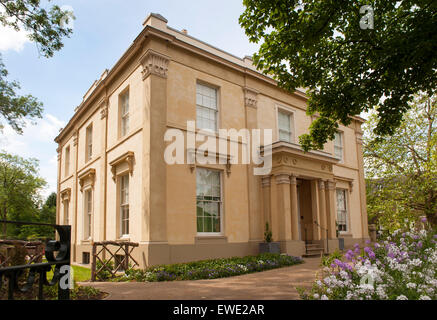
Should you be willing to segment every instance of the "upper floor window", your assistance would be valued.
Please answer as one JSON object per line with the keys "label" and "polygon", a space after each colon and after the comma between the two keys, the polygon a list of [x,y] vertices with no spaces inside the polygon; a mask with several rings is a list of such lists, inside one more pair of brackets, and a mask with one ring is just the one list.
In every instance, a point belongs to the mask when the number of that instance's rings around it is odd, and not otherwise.
{"label": "upper floor window", "polygon": [[337,189],[336,195],[337,197],[337,227],[340,232],[347,232],[348,230],[347,217],[348,216],[347,211],[347,190],[343,189]]}
{"label": "upper floor window", "polygon": [[217,93],[217,89],[198,83],[196,91],[196,104],[197,122],[196,126],[200,129],[205,129],[210,130],[216,132],[218,125],[218,108]]}
{"label": "upper floor window", "polygon": [[87,161],[91,160],[93,152],[93,146],[92,141],[93,143],[93,136],[92,138],[93,133],[93,129],[92,124],[86,128],[86,152],[85,150],[86,157],[86,161]]}
{"label": "upper floor window", "polygon": [[220,171],[201,168],[196,168],[196,189],[197,211],[197,233],[221,233],[222,231],[221,225],[222,219],[222,215],[221,210],[222,206],[221,189],[221,175]]}
{"label": "upper floor window", "polygon": [[70,165],[70,146],[68,146],[65,150],[65,169],[64,167],[65,172],[65,176],[67,176],[69,175]]}
{"label": "upper floor window", "polygon": [[344,150],[343,143],[343,134],[342,132],[338,132],[335,134],[334,143],[334,153],[337,158],[341,160],[339,161],[343,161],[343,148]]}
{"label": "upper floor window", "polygon": [[278,127],[279,139],[280,141],[289,142],[293,142],[293,113],[288,112],[284,110],[278,110]]}
{"label": "upper floor window", "polygon": [[120,210],[121,234],[122,236],[130,234],[129,233],[129,174],[125,174],[127,175],[124,175],[119,178],[120,186]]}
{"label": "upper floor window", "polygon": [[122,137],[126,135],[129,131],[129,91],[124,92],[120,97],[120,136]]}

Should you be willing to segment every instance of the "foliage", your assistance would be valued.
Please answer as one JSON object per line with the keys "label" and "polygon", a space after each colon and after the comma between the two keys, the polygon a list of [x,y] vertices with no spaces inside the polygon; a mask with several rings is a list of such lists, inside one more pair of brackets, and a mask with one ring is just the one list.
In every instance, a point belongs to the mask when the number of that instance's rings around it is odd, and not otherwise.
{"label": "foliage", "polygon": [[96,279],[98,279],[102,281],[108,280],[112,278],[112,274],[109,270],[113,271],[115,269],[114,262],[111,260],[103,260],[106,266],[106,268],[101,269],[103,265],[101,261],[97,259],[96,264],[96,269],[97,271],[100,270],[96,275]]}
{"label": "foliage", "polygon": [[269,224],[267,221],[266,223],[264,235],[265,242],[268,243],[272,242],[272,231],[270,229]]}
{"label": "foliage", "polygon": [[[47,199],[41,209],[38,209],[33,217],[30,217],[28,221],[33,222],[51,224],[56,224],[56,193],[52,193]],[[33,240],[39,239],[41,240],[50,239],[54,239],[55,235],[55,231],[53,227],[45,226],[24,225],[20,227],[20,232],[18,236],[20,239]]]}
{"label": "foliage", "polygon": [[[22,30],[28,32],[30,40],[36,43],[38,48],[42,55],[48,58],[53,56],[54,52],[59,50],[63,47],[62,38],[71,36],[72,31],[68,26],[69,21],[74,18],[72,12],[65,10],[61,10],[56,4],[47,10],[40,6],[40,0],[0,0],[0,24],[4,26],[11,27],[17,31]],[[21,134],[26,124],[25,119],[30,119],[41,118],[42,114],[42,104],[34,97],[30,95],[20,95],[16,92],[20,90],[19,82],[13,81],[7,81],[8,73],[3,63],[0,54],[0,114],[6,121],[17,133]],[[4,127],[0,122],[0,129]]]}
{"label": "foliage", "polygon": [[[381,136],[394,133],[396,128],[401,124],[403,114],[411,108],[408,102],[412,100],[412,95],[421,91],[431,95],[435,92],[437,84],[437,32],[436,2],[419,0],[412,1],[360,0],[329,1],[311,0],[307,1],[295,0],[244,0],[245,10],[239,20],[251,42],[261,43],[259,51],[254,55],[254,62],[258,69],[275,78],[281,87],[293,93],[296,88],[306,88],[309,99],[308,113],[320,116],[310,125],[310,133],[300,137],[300,142],[305,150],[314,149],[321,149],[326,142],[333,139],[339,122],[347,126],[351,121],[350,117],[371,110],[374,106],[379,105],[375,133]],[[365,17],[359,10],[364,4],[373,6],[374,28],[360,29],[360,21]]]}
{"label": "foliage", "polygon": [[0,22],[3,26],[7,26],[11,27],[17,31],[24,30],[28,32],[29,39],[37,44],[39,49],[45,57],[52,57],[55,51],[59,50],[63,47],[62,38],[69,37],[72,33],[72,29],[67,27],[70,20],[75,18],[71,11],[63,10],[57,5],[53,5],[47,10],[41,6],[41,0],[0,0],[0,15]]}
{"label": "foliage", "polygon": [[323,266],[330,266],[334,260],[339,259],[341,259],[343,255],[342,252],[337,249],[334,252],[327,256],[323,256],[321,264]]}
{"label": "foliage", "polygon": [[433,225],[437,225],[437,111],[436,96],[429,97],[425,95],[418,95],[410,106],[410,110],[404,114],[403,121],[395,134],[385,138],[378,138],[374,131],[377,125],[377,117],[375,113],[371,113],[368,121],[364,127],[365,132],[363,145],[364,163],[367,181],[367,193],[368,211],[370,222],[381,225],[392,230],[400,228],[403,221],[408,220],[412,221],[417,220],[421,216],[426,216]]}
{"label": "foliage", "polygon": [[298,264],[304,262],[300,258],[284,255],[268,253],[264,253],[256,256],[237,257],[220,259],[215,259],[169,265],[153,266],[143,270],[133,269],[126,273],[126,276],[118,280],[129,280],[155,282],[160,281],[187,280],[212,279],[227,277],[263,271]]}
{"label": "foliage", "polygon": [[[35,217],[41,202],[41,198],[39,192],[46,183],[38,174],[38,162],[35,158],[27,160],[19,156],[8,154],[4,152],[0,152],[0,219],[4,220],[27,221],[35,221]],[[15,238],[19,238],[20,228],[14,225],[9,225],[3,224],[2,233]]]}
{"label": "foliage", "polygon": [[384,240],[375,244],[373,248],[369,246],[361,250],[358,243],[353,250],[349,250],[342,259],[336,259],[330,266],[325,268],[320,279],[315,282],[309,293],[300,289],[302,299],[342,300],[437,300],[437,235],[425,221],[426,228],[420,230],[411,225],[409,229],[403,231],[399,229],[391,233],[385,232]]}

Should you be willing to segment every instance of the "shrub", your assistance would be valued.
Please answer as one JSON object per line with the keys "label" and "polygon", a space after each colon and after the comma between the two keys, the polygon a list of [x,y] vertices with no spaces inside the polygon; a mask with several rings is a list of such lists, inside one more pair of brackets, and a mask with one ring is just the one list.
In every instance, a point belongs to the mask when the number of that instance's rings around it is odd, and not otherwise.
{"label": "shrub", "polygon": [[286,255],[265,253],[256,256],[238,257],[219,259],[214,259],[169,265],[153,266],[143,270],[131,270],[127,272],[125,277],[118,280],[129,280],[155,282],[156,281],[193,280],[222,278],[267,270],[302,263],[302,259]]}

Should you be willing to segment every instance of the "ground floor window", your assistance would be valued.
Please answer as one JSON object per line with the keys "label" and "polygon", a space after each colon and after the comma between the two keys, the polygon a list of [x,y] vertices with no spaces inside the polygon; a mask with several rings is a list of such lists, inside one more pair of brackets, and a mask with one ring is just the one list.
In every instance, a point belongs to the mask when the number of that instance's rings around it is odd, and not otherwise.
{"label": "ground floor window", "polygon": [[93,210],[92,189],[87,189],[84,194],[84,211],[85,215],[84,220],[84,238],[85,240],[91,238],[92,232],[92,214]]}
{"label": "ground floor window", "polygon": [[201,168],[197,168],[196,173],[196,189],[197,211],[197,232],[201,234],[216,233],[222,233],[222,212],[221,172],[216,170],[212,170]]}
{"label": "ground floor window", "polygon": [[122,236],[129,235],[129,174],[120,177],[120,204],[121,234]]}
{"label": "ground floor window", "polygon": [[348,231],[347,222],[347,190],[343,189],[337,189],[337,227],[340,232],[344,232]]}

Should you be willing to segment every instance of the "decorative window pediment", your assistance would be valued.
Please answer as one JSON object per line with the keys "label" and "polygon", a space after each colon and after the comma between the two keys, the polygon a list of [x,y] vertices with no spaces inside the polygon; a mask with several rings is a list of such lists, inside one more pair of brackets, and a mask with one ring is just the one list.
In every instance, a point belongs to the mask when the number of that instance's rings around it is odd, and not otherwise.
{"label": "decorative window pediment", "polygon": [[231,172],[231,167],[232,159],[233,159],[231,155],[222,154],[217,152],[214,154],[208,154],[208,151],[207,151],[191,148],[187,150],[188,163],[190,164],[190,169],[193,173],[196,167],[196,156],[198,155],[202,155],[203,152],[203,157],[205,157],[209,163],[225,164],[226,166],[226,173],[228,177],[230,176]]}
{"label": "decorative window pediment", "polygon": [[71,188],[67,188],[60,192],[61,201],[63,201],[61,202],[68,201],[69,203],[71,196]]}
{"label": "decorative window pediment", "polygon": [[111,170],[113,177],[111,178],[115,181],[116,181],[117,173],[117,167],[124,166],[122,165],[127,165],[128,170],[131,176],[132,176],[133,172],[134,160],[134,152],[130,151],[128,151],[111,162],[108,164],[111,166]]}
{"label": "decorative window pediment", "polygon": [[95,177],[96,173],[95,169],[91,168],[90,168],[78,176],[79,182],[81,188],[81,192],[83,192],[83,188],[87,185],[91,185],[91,187],[94,187]]}

